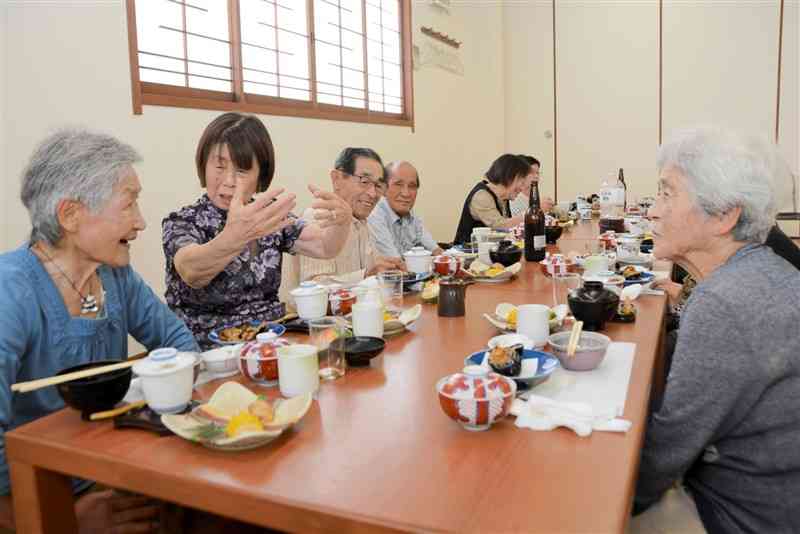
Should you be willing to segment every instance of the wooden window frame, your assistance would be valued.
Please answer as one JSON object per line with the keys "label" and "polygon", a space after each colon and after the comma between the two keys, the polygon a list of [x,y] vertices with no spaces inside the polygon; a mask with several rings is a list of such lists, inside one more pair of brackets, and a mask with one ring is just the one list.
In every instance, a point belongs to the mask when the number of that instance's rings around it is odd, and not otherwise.
{"label": "wooden window frame", "polygon": [[[239,7],[238,0],[228,0],[228,9],[233,93],[229,93],[147,82],[142,82],[139,77],[138,44],[136,21],[135,0],[126,0],[133,112],[136,116],[142,114],[144,105],[241,112],[259,114],[298,117],[410,127],[414,128],[411,8],[411,0],[400,0],[401,48],[401,70],[403,77],[403,113],[397,114],[369,110],[369,95],[365,94],[365,110],[312,101],[308,102],[262,95],[245,94],[243,88],[240,47]],[[314,101],[316,97],[316,73],[313,26],[309,24],[309,35],[310,92]],[[305,0],[309,3],[308,16],[313,18],[313,0]]]}

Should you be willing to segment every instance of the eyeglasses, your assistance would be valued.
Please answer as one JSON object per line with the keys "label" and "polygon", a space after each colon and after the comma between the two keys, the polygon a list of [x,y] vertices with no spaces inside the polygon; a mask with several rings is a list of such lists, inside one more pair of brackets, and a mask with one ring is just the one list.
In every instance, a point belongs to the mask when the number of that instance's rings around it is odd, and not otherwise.
{"label": "eyeglasses", "polygon": [[380,181],[373,178],[367,175],[350,174],[343,171],[343,173],[356,179],[359,186],[363,189],[369,189],[370,186],[374,187],[377,192],[383,192],[384,188],[384,184]]}

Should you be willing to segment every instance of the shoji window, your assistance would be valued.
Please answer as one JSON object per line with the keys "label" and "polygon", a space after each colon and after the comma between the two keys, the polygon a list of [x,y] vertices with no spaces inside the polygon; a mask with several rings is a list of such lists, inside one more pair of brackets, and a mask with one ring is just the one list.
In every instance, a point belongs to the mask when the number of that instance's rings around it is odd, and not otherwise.
{"label": "shoji window", "polygon": [[413,126],[413,101],[411,71],[410,0],[127,0],[134,113],[142,113],[142,105],[158,105],[225,110]]}

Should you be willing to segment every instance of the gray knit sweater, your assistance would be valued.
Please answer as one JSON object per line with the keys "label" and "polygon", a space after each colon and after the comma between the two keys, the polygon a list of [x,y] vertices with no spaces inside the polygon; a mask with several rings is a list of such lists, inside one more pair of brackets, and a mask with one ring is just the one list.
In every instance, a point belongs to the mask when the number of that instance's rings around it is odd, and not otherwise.
{"label": "gray knit sweater", "polygon": [[683,313],[674,357],[661,409],[650,418],[643,450],[634,511],[641,511],[657,500],[672,483],[682,477],[692,493],[708,532],[800,533],[800,271],[762,245],[747,245],[695,287]]}

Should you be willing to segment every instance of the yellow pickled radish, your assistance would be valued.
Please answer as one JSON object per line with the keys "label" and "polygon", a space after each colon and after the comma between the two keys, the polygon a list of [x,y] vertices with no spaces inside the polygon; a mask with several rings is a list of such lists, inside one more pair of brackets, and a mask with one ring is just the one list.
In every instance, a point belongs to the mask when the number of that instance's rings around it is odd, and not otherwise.
{"label": "yellow pickled radish", "polygon": [[514,308],[507,314],[506,321],[509,325],[514,326],[517,324],[517,308]]}
{"label": "yellow pickled radish", "polygon": [[264,430],[263,425],[258,417],[245,410],[235,415],[226,426],[225,431],[229,437],[235,437],[244,433],[259,432]]}

